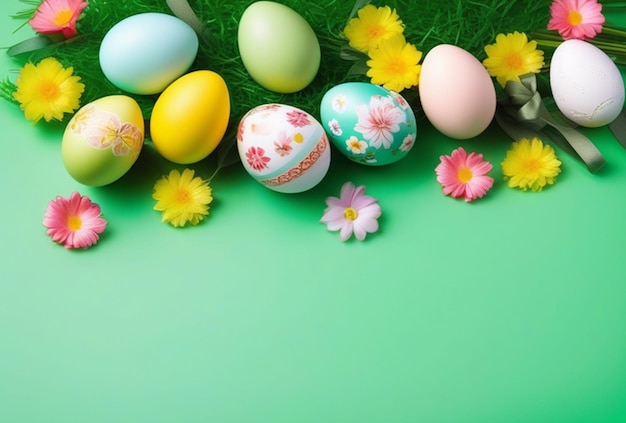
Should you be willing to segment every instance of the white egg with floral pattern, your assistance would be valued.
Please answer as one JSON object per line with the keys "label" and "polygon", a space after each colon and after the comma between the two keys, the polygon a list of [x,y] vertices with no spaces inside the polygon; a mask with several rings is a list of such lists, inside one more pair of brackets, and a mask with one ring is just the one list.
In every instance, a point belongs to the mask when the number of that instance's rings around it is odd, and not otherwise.
{"label": "white egg with floral pattern", "polygon": [[320,109],[321,119],[328,136],[338,150],[352,161],[366,165],[377,166],[391,164],[405,157],[412,148],[416,140],[417,128],[415,116],[408,102],[399,94],[380,86],[364,82],[348,82],[336,86],[327,91],[321,101]]}
{"label": "white egg with floral pattern", "polygon": [[330,145],[326,134],[321,124],[310,114],[293,106],[278,104],[265,104],[248,111],[239,123],[237,138],[237,148],[245,170],[257,181],[271,190],[284,193],[301,193],[314,187],[325,177],[330,165]]}

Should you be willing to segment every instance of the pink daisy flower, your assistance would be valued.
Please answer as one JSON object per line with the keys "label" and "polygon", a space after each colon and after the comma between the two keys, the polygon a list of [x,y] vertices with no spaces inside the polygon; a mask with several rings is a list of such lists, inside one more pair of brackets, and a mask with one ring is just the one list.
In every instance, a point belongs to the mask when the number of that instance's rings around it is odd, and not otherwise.
{"label": "pink daisy flower", "polygon": [[340,193],[340,198],[333,197],[329,197],[325,200],[327,206],[320,221],[327,224],[328,230],[333,231],[340,230],[340,237],[342,241],[346,241],[353,233],[359,241],[364,240],[367,233],[373,233],[377,231],[379,227],[377,220],[380,216],[382,212],[377,199],[369,196],[365,195],[365,186],[356,187],[352,182],[346,182],[342,187]]}
{"label": "pink daisy flower", "polygon": [[67,40],[77,34],[76,23],[81,13],[88,3],[82,0],[44,0],[38,7],[34,15],[29,22],[32,28],[38,33],[48,35],[62,34]]}
{"label": "pink daisy flower", "polygon": [[69,199],[57,196],[55,200],[50,201],[46,210],[43,225],[47,227],[47,234],[51,237],[53,241],[64,245],[66,249],[79,248],[86,248],[95,244],[99,238],[99,234],[103,232],[108,222],[101,217],[101,208],[87,197],[74,192]]}
{"label": "pink daisy flower", "polygon": [[486,174],[492,170],[493,166],[488,162],[483,160],[483,154],[471,153],[468,155],[461,146],[450,154],[452,156],[440,155],[440,163],[436,168],[437,180],[443,187],[443,195],[450,195],[455,198],[464,197],[466,202],[483,197],[493,185],[494,179]]}
{"label": "pink daisy flower", "polygon": [[605,19],[601,12],[603,7],[595,0],[556,0],[550,5],[551,18],[548,24],[548,30],[557,30],[564,40],[573,39],[578,39],[582,40],[594,38],[597,34],[601,32]]}

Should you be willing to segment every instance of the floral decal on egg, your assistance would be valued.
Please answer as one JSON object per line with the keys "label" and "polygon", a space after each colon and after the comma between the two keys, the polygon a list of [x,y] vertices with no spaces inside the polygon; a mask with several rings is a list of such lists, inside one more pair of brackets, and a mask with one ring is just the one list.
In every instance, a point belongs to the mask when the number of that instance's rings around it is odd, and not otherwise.
{"label": "floral decal on egg", "polygon": [[415,140],[413,136],[414,135],[409,134],[404,138],[403,142],[399,148],[400,151],[407,152],[413,147]]}
{"label": "floral decal on egg", "polygon": [[307,114],[299,110],[292,110],[286,114],[287,120],[292,126],[298,128],[307,126],[311,124],[311,122]]}
{"label": "floral decal on egg", "polygon": [[69,125],[70,131],[75,134],[84,136],[88,144],[98,149],[102,149],[111,148],[114,155],[119,156],[138,155],[142,147],[143,141],[143,135],[140,129],[130,122],[126,122],[122,123],[118,115],[114,113],[100,109],[96,104],[90,104],[79,110],[73,118]]}
{"label": "floral decal on egg", "polygon": [[405,121],[405,114],[400,108],[396,107],[390,97],[371,96],[369,105],[363,104],[356,107],[356,112],[358,116],[359,120],[354,129],[362,134],[369,144],[377,149],[382,147],[389,149],[394,139],[393,134],[400,131],[400,124]]}
{"label": "floral decal on egg", "polygon": [[365,141],[361,140],[355,136],[351,136],[347,141],[346,139],[347,150],[353,154],[358,155],[365,154],[369,145]]}
{"label": "floral decal on egg", "polygon": [[275,151],[279,156],[284,157],[291,153],[292,148],[291,144],[293,140],[292,138],[288,137],[285,131],[281,131],[278,136],[280,138],[274,142],[275,147]]}
{"label": "floral decal on egg", "polygon": [[341,136],[343,133],[341,126],[337,120],[338,119],[333,119],[327,123],[332,133],[337,136]]}
{"label": "floral decal on egg", "polygon": [[268,168],[267,164],[271,159],[265,155],[265,150],[260,147],[250,147],[246,153],[246,158],[247,162],[250,166],[252,168],[258,171]]}
{"label": "floral decal on egg", "polygon": [[339,113],[342,113],[346,111],[347,107],[347,101],[346,96],[342,95],[338,95],[333,98],[332,104],[333,110]]}

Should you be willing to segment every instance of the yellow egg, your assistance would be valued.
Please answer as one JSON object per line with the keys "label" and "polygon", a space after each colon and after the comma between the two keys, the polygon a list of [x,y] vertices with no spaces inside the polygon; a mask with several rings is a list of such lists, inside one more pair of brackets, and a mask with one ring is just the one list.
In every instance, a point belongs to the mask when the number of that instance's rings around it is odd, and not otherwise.
{"label": "yellow egg", "polygon": [[162,92],[155,103],[150,120],[150,136],[157,151],[165,158],[175,163],[182,164],[195,163],[205,158],[215,149],[222,139],[226,130],[230,115],[230,100],[227,86],[222,77],[213,71],[205,70],[199,70],[187,74],[177,79]]}
{"label": "yellow egg", "polygon": [[63,136],[61,150],[63,162],[69,174],[78,182],[90,186],[101,186],[109,184],[123,176],[132,166],[136,161],[142,148],[144,139],[144,121],[141,109],[135,100],[130,97],[122,95],[112,95],[95,100],[79,109],[68,123]]}

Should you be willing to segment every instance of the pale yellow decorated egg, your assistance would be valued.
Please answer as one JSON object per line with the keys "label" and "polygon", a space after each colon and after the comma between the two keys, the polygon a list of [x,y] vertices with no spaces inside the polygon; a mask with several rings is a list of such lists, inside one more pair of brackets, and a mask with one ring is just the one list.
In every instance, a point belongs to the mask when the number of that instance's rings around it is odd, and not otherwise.
{"label": "pale yellow decorated egg", "polygon": [[63,162],[70,175],[78,182],[90,186],[101,186],[109,184],[122,177],[132,166],[136,161],[142,148],[144,139],[144,121],[141,109],[135,100],[130,97],[122,95],[114,95],[98,99],[81,107],[68,123],[63,136],[61,149]]}

